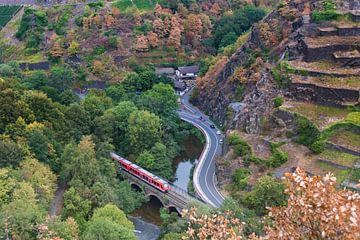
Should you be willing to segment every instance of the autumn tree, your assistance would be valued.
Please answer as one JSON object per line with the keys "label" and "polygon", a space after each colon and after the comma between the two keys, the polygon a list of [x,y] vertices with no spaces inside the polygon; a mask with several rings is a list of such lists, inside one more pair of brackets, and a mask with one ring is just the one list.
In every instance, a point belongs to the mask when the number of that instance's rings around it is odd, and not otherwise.
{"label": "autumn tree", "polygon": [[195,240],[216,239],[220,239],[239,240],[243,238],[240,236],[242,229],[242,224],[239,219],[234,217],[231,212],[227,212],[224,214],[215,214],[211,216],[207,215],[200,215],[194,207],[190,211],[184,210],[183,214],[189,221],[189,225],[186,233],[189,238]]}
{"label": "autumn tree", "polygon": [[141,35],[137,37],[136,42],[134,46],[134,49],[139,52],[144,52],[148,51],[148,39],[143,35]]}
{"label": "autumn tree", "polygon": [[167,32],[165,28],[163,20],[160,18],[158,18],[153,21],[153,27],[154,31],[160,38],[164,38],[166,36]]}
{"label": "autumn tree", "polygon": [[202,29],[202,25],[201,18],[198,16],[200,15],[190,14],[187,18],[186,22],[185,23],[185,29],[187,40],[190,43],[194,46],[197,46],[201,37]]}
{"label": "autumn tree", "polygon": [[298,169],[293,173],[287,173],[285,177],[288,187],[285,192],[289,197],[287,206],[283,207],[274,207],[270,209],[269,215],[273,220],[273,225],[266,228],[266,237],[260,239],[332,239],[336,240],[345,239],[360,239],[360,198],[359,194],[345,189],[339,190],[336,187],[336,178],[330,173],[323,177],[317,176],[309,177],[303,169]]}
{"label": "autumn tree", "polygon": [[120,10],[116,7],[112,7],[111,12],[114,18],[119,18],[121,13],[120,14]]}
{"label": "autumn tree", "polygon": [[151,48],[155,48],[159,46],[159,39],[157,34],[153,32],[148,32],[147,35],[148,44],[149,44]]}
{"label": "autumn tree", "polygon": [[177,27],[173,27],[171,30],[167,43],[168,46],[175,47],[177,49],[179,49],[181,46],[181,30]]}
{"label": "autumn tree", "polygon": [[62,48],[59,40],[58,40],[54,42],[51,48],[50,53],[52,57],[56,59],[62,57],[64,53],[63,48]]}
{"label": "autumn tree", "polygon": [[217,17],[221,14],[221,9],[218,3],[214,3],[211,8],[210,11],[210,13]]}

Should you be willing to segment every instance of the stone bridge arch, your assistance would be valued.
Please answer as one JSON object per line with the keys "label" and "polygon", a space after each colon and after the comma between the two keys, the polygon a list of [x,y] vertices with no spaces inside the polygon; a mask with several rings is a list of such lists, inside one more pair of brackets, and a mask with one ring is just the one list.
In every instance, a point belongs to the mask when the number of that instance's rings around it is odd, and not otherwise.
{"label": "stone bridge arch", "polygon": [[131,188],[136,191],[139,192],[144,192],[143,186],[134,182],[130,182]]}
{"label": "stone bridge arch", "polygon": [[181,217],[181,211],[182,210],[178,209],[178,207],[170,205],[170,206],[167,207],[169,213],[173,213],[173,212],[177,214],[178,214],[179,217]]}
{"label": "stone bridge arch", "polygon": [[164,201],[165,200],[160,197],[154,194],[150,193],[151,194],[147,194],[146,197],[150,200],[148,201],[152,201],[159,202],[163,208],[164,207],[166,206]]}

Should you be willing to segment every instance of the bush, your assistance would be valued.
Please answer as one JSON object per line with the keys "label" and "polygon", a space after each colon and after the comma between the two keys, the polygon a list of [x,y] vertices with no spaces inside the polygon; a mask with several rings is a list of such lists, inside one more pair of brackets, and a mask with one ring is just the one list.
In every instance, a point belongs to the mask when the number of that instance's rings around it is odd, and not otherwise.
{"label": "bush", "polygon": [[354,182],[358,182],[360,179],[360,168],[355,168],[357,169],[353,169],[351,170],[349,180]]}
{"label": "bush", "polygon": [[245,168],[241,168],[236,170],[232,177],[232,179],[234,183],[234,187],[237,189],[239,189],[244,190],[248,184],[248,181],[250,177],[251,173],[249,169]]}
{"label": "bush", "polygon": [[274,104],[275,108],[277,108],[283,105],[284,101],[283,97],[279,96],[274,99]]}
{"label": "bush", "polygon": [[231,146],[238,144],[241,142],[241,139],[239,135],[235,133],[230,134],[227,138],[227,143]]}
{"label": "bush", "polygon": [[353,113],[349,113],[346,118],[346,121],[351,122],[355,124],[360,125],[360,112],[351,112]]}
{"label": "bush", "polygon": [[241,142],[234,146],[234,151],[237,156],[241,156],[242,157],[247,156],[251,154],[251,149],[250,147],[245,141],[241,140]]}
{"label": "bush", "polygon": [[267,166],[273,168],[279,167],[280,166],[288,160],[288,155],[287,153],[280,150],[278,148],[284,144],[283,142],[280,142],[276,143],[270,143],[270,147],[271,149],[272,155],[268,161],[266,163]]}
{"label": "bush", "polygon": [[297,132],[298,136],[296,141],[299,143],[309,147],[320,138],[321,134],[320,130],[310,121],[304,117],[297,115],[296,116],[296,123],[298,128]]}
{"label": "bush", "polygon": [[312,20],[317,23],[324,21],[330,21],[337,20],[339,18],[340,14],[337,13],[333,10],[327,10],[323,11],[314,11],[312,14]]}
{"label": "bush", "polygon": [[321,139],[314,142],[314,143],[310,145],[310,149],[315,153],[318,154],[324,151],[325,150],[326,142],[325,140]]}

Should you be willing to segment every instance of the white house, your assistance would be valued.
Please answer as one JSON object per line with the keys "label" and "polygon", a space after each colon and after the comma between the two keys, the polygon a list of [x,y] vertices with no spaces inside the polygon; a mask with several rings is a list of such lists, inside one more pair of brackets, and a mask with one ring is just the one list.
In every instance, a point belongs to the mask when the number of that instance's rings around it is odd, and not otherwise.
{"label": "white house", "polygon": [[182,79],[186,78],[193,79],[197,77],[199,71],[199,67],[195,65],[194,66],[190,66],[180,67],[175,71],[176,75],[176,76],[178,79]]}

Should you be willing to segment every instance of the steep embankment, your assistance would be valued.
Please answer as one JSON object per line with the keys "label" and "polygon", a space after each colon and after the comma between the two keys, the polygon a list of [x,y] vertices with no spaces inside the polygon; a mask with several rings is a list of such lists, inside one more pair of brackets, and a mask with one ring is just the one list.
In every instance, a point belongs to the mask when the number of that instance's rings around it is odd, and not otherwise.
{"label": "steep embankment", "polygon": [[306,14],[306,8],[304,3],[290,3],[281,7],[271,13],[261,22],[254,26],[248,39],[243,46],[234,53],[230,59],[222,59],[208,72],[206,76],[198,80],[198,90],[195,99],[196,104],[203,110],[211,115],[213,118],[231,128],[242,129],[249,133],[257,133],[260,131],[262,119],[270,114],[273,108],[272,100],[278,95],[279,88],[274,81],[271,73],[272,63],[281,57],[288,45],[290,39],[297,29],[301,27],[303,14]]}

